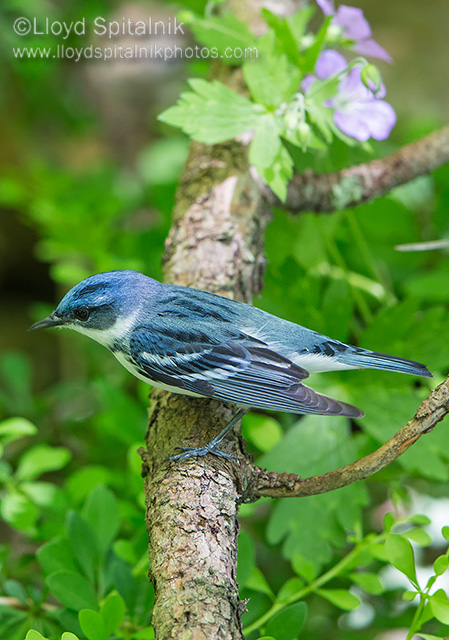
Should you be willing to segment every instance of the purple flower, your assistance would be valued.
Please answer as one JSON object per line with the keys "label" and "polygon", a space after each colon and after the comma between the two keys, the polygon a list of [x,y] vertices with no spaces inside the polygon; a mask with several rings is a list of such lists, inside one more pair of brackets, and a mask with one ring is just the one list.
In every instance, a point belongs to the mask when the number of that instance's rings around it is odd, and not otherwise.
{"label": "purple flower", "polygon": [[[386,140],[396,122],[396,114],[391,105],[382,99],[386,94],[385,86],[382,84],[379,90],[374,92],[366,87],[361,80],[361,66],[354,68],[342,77],[338,85],[336,96],[323,104],[334,109],[334,122],[343,133],[360,141],[366,141],[370,138],[377,140]],[[310,75],[304,78],[302,85],[303,91],[307,93],[312,84],[318,79],[322,80],[342,71],[347,67],[346,61],[342,55],[332,50],[326,50],[319,56],[315,68],[316,75]]]}
{"label": "purple flower", "polygon": [[360,77],[361,67],[355,67],[340,80],[337,96],[325,104],[335,109],[334,116],[334,122],[343,133],[360,141],[365,141],[371,138],[378,140],[386,140],[396,122],[396,116],[393,106],[381,99],[386,95],[385,87],[382,85],[379,91],[375,94],[363,84]]}
{"label": "purple flower", "polygon": [[344,37],[354,42],[353,49],[359,54],[378,58],[390,62],[392,61],[391,57],[386,50],[382,47],[371,37],[372,33],[368,22],[365,18],[361,9],[344,5],[340,5],[336,11],[332,0],[316,0],[325,15],[329,15],[333,16],[332,22],[341,28]]}
{"label": "purple flower", "polygon": [[315,74],[311,74],[304,77],[301,83],[302,90],[306,93],[309,89],[316,79],[322,80],[342,71],[347,68],[347,63],[344,57],[338,52],[334,50],[325,50],[320,55],[315,65]]}

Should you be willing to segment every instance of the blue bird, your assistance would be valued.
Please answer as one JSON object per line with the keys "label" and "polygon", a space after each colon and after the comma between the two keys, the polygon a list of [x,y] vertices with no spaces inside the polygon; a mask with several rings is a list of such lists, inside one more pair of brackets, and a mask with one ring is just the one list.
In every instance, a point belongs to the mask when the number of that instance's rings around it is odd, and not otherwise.
{"label": "blue bird", "polygon": [[231,457],[218,449],[218,445],[250,407],[304,414],[334,415],[358,418],[364,415],[358,408],[316,392],[303,383],[309,373],[362,368],[380,369],[427,377],[432,375],[424,364],[345,344],[246,304],[196,289],[161,283],[135,271],[124,270],[96,274],[80,282],[67,293],[53,313],[29,328],[66,327],[84,334],[110,349],[122,365],[138,378],[154,386],[180,394],[212,398],[235,403],[241,408],[224,430],[205,447],[183,447],[184,452],[172,459],[209,454]]}

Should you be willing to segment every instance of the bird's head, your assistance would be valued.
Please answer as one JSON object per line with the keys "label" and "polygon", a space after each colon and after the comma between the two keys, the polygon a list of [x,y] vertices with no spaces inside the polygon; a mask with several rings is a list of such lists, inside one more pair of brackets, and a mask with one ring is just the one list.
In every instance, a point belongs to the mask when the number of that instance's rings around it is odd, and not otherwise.
{"label": "bird's head", "polygon": [[120,340],[130,328],[143,300],[145,291],[148,287],[148,282],[155,282],[136,271],[113,271],[94,275],[84,280],[71,289],[63,298],[53,313],[30,327],[31,330],[60,326],[70,328],[86,335],[109,347],[116,340]]}

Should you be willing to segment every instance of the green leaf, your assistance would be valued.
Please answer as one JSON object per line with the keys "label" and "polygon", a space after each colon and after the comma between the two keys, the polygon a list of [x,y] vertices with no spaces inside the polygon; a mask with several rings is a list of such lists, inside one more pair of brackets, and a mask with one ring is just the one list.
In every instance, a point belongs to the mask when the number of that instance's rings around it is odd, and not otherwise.
{"label": "green leaf", "polygon": [[250,413],[244,417],[242,427],[243,433],[243,437],[247,439],[255,445],[260,450],[264,452],[270,451],[275,445],[279,443],[282,438],[282,429],[278,421],[268,416]]}
{"label": "green leaf", "polygon": [[294,553],[291,559],[291,562],[293,569],[296,573],[304,578],[309,583],[315,579],[317,575],[317,570],[316,565],[305,557],[300,553]]}
{"label": "green leaf", "polygon": [[404,535],[409,539],[424,547],[428,546],[432,543],[432,539],[428,533],[422,529],[417,528],[404,532],[403,536]]}
{"label": "green leaf", "polygon": [[373,543],[375,544],[370,544],[369,549],[369,551],[373,558],[377,559],[383,562],[388,562],[387,555],[385,548],[385,544],[379,543]]}
{"label": "green leaf", "polygon": [[77,611],[88,608],[93,609],[97,609],[97,598],[90,583],[81,574],[68,571],[58,571],[49,575],[46,579],[46,583],[53,595],[63,604],[68,608]]}
{"label": "green leaf", "polygon": [[5,580],[3,584],[3,590],[5,594],[18,600],[23,604],[28,606],[27,602],[28,596],[25,589],[23,585],[18,582],[14,580]]}
{"label": "green leaf", "polygon": [[449,565],[449,560],[447,556],[445,555],[440,555],[435,561],[433,565],[434,571],[437,576],[439,576],[445,573]]}
{"label": "green leaf", "polygon": [[79,504],[83,502],[92,490],[92,488],[100,484],[109,484],[113,476],[112,471],[103,466],[91,465],[78,470],[69,476],[66,485],[70,495],[75,503]]}
{"label": "green leaf", "polygon": [[351,573],[349,577],[353,582],[361,587],[366,592],[374,595],[378,595],[384,592],[385,588],[377,574],[369,573]]}
{"label": "green leaf", "polygon": [[282,586],[276,596],[276,600],[279,602],[287,601],[293,596],[297,594],[304,586],[304,582],[300,577],[295,577],[288,580]]}
{"label": "green leaf", "polygon": [[282,144],[280,139],[278,125],[275,117],[272,113],[260,117],[251,142],[249,150],[249,161],[251,165],[255,166],[262,177],[266,169],[270,168],[275,162]]}
{"label": "green leaf", "polygon": [[417,584],[413,549],[409,541],[400,535],[393,534],[389,534],[386,539],[385,546],[386,555],[389,562],[397,569],[408,577],[413,584]]}
{"label": "green leaf", "polygon": [[436,581],[438,577],[439,576],[433,575],[428,580],[426,585],[426,589],[429,590],[432,588]]}
{"label": "green leaf", "polygon": [[243,65],[243,72],[245,81],[249,89],[254,102],[259,103],[271,108],[276,108],[280,106],[282,102],[290,100],[298,89],[300,78],[300,71],[288,62],[286,55],[277,56],[271,52],[269,52],[256,60],[250,60]]}
{"label": "green leaf", "polygon": [[333,17],[329,15],[325,17],[325,18],[322,26],[318,32],[315,38],[315,42],[308,48],[305,54],[303,64],[305,73],[312,73],[315,67],[316,62],[324,46],[327,34],[328,28]]}
{"label": "green leaf", "polygon": [[449,541],[449,526],[444,526],[442,529],[442,534],[445,539]]}
{"label": "green leaf", "polygon": [[189,84],[192,91],[182,93],[177,105],[166,110],[158,116],[159,120],[165,123],[182,129],[191,139],[208,144],[215,144],[229,140],[257,126],[261,107],[253,104],[251,101],[235,92],[217,80],[211,82],[201,79],[190,79]]}
{"label": "green leaf", "polygon": [[[283,51],[291,62],[297,66],[301,66],[301,58],[298,46],[297,35],[300,25],[296,22],[294,31],[292,21],[286,18],[281,17],[267,9],[262,9],[262,15],[264,19],[274,32],[276,37],[276,43]],[[300,12],[302,20],[307,16],[311,15],[310,11]]]}
{"label": "green leaf", "polygon": [[[186,12],[182,14],[180,19],[184,18],[188,26],[193,32],[197,40],[211,50],[218,52],[221,63],[235,65],[242,64],[247,57],[244,54],[245,49],[255,49],[257,43],[257,39],[251,32],[246,24],[242,22],[232,13],[225,13],[219,16],[211,16],[210,18],[204,19],[191,13]],[[237,56],[229,57],[229,51],[237,49]],[[239,50],[243,50],[243,55],[240,55]]]}
{"label": "green leaf", "polygon": [[383,528],[385,532],[389,533],[392,527],[395,523],[395,518],[392,512],[387,512],[384,517],[383,522]]}
{"label": "green leaf", "polygon": [[352,610],[360,605],[360,600],[355,596],[348,591],[344,589],[320,589],[316,592],[336,606],[344,610]]}
{"label": "green leaf", "polygon": [[154,631],[152,627],[148,627],[141,629],[139,632],[135,633],[131,636],[133,640],[153,640],[154,638]]}
{"label": "green leaf", "polygon": [[126,563],[121,560],[116,560],[113,567],[114,583],[117,590],[123,598],[129,611],[133,611],[136,602],[137,596],[138,583],[133,574],[130,567]]}
{"label": "green leaf", "polygon": [[58,487],[52,483],[39,481],[37,482],[26,482],[21,484],[21,489],[25,495],[30,498],[33,503],[40,507],[55,507],[60,496],[60,491]]}
{"label": "green leaf", "polygon": [[92,584],[94,582],[95,570],[98,560],[99,552],[95,534],[90,525],[74,511],[69,511],[66,520],[66,526],[67,534],[73,554],[82,569]]}
{"label": "green leaf", "polygon": [[84,609],[79,612],[78,616],[80,625],[83,632],[89,640],[105,640],[107,636],[106,635],[105,626],[101,615],[96,611],[89,609]]}
{"label": "green leaf", "polygon": [[262,176],[266,183],[279,198],[283,202],[285,201],[287,193],[287,186],[293,174],[293,160],[284,145],[281,145],[272,165],[264,170]]}
{"label": "green leaf", "polygon": [[47,472],[61,469],[68,463],[71,458],[71,453],[68,449],[60,447],[51,447],[47,445],[37,445],[29,450],[22,456],[15,476],[20,480],[33,480],[42,474]]}
{"label": "green leaf", "polygon": [[70,632],[64,632],[61,637],[61,640],[79,640],[78,636]]}
{"label": "green leaf", "polygon": [[260,116],[249,150],[249,161],[256,169],[266,183],[281,200],[285,200],[287,189],[287,185],[292,175],[293,169],[293,161],[286,148],[282,143],[279,135],[278,124],[275,116],[270,114]]}
{"label": "green leaf", "polygon": [[410,590],[408,590],[403,593],[402,598],[406,601],[413,601],[418,594],[418,592]]}
{"label": "green leaf", "polygon": [[408,518],[408,522],[421,526],[426,526],[430,524],[431,520],[426,516],[422,514],[417,514]]}
{"label": "green leaf", "polygon": [[117,556],[129,564],[134,565],[138,562],[138,558],[136,552],[134,544],[128,540],[121,539],[117,540],[113,543],[113,549],[116,556]]}
{"label": "green leaf", "polygon": [[12,527],[20,531],[27,531],[34,525],[39,515],[39,511],[36,505],[31,502],[25,495],[12,489],[8,494],[4,495],[0,503],[0,513],[4,520]]}
{"label": "green leaf", "polygon": [[84,509],[84,516],[96,535],[98,545],[100,552],[104,553],[108,548],[115,537],[119,527],[120,518],[118,504],[114,495],[108,488],[103,485],[98,485],[90,494],[87,499]]}
{"label": "green leaf", "polygon": [[238,553],[237,576],[237,580],[240,588],[244,588],[251,574],[252,569],[255,563],[255,553],[254,544],[251,538],[247,532],[241,529],[238,540]]}
{"label": "green leaf", "polygon": [[333,121],[333,113],[331,109],[320,102],[316,102],[311,99],[306,99],[307,108],[307,112],[311,122],[318,130],[323,137],[327,144],[331,144],[333,137],[333,127],[332,129]]}
{"label": "green leaf", "polygon": [[118,594],[110,594],[105,600],[101,606],[100,613],[104,623],[105,633],[107,639],[113,632],[117,632],[125,617],[125,603],[122,597]]}
{"label": "green leaf", "polygon": [[48,640],[37,631],[32,629],[27,632],[26,639],[24,640]]}
{"label": "green leaf", "polygon": [[305,623],[307,615],[307,604],[300,602],[291,605],[287,607],[274,616],[268,623],[265,628],[266,634],[276,638],[276,640],[295,640],[299,635]]}
{"label": "green leaf", "polygon": [[306,32],[307,25],[310,20],[313,16],[315,12],[315,8],[313,5],[309,5],[300,10],[295,12],[290,16],[286,17],[291,32],[297,43],[300,46],[302,39]]}
{"label": "green leaf", "polygon": [[0,441],[3,446],[13,441],[23,437],[33,435],[37,433],[37,427],[27,419],[19,417],[12,417],[0,422]]}
{"label": "green leaf", "polygon": [[61,538],[57,538],[46,543],[36,551],[37,557],[44,570],[48,574],[60,571],[67,571],[76,573],[77,569],[71,554],[67,552],[67,541]]}
{"label": "green leaf", "polygon": [[257,566],[253,566],[250,576],[246,584],[246,588],[263,593],[267,595],[272,599],[274,599],[274,594],[265,577]]}
{"label": "green leaf", "polygon": [[441,590],[439,590],[429,598],[430,602],[430,606],[433,614],[435,618],[445,625],[449,625],[449,603],[446,594]]}

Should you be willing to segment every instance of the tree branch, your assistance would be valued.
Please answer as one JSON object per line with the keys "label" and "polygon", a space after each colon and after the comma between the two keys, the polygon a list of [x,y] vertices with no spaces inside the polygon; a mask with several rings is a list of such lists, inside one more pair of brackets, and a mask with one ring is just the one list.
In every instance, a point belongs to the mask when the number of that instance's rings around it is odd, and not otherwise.
{"label": "tree branch", "polygon": [[[177,396],[158,391],[151,394],[154,404],[147,433],[146,448],[141,450],[146,478],[145,487],[147,509],[146,522],[149,538],[150,577],[155,587],[156,598],[153,610],[153,624],[157,639],[243,639],[240,620],[242,610],[239,600],[236,578],[239,492],[233,465],[212,456],[167,465],[167,460],[179,445],[201,445],[211,440],[230,420],[235,409],[217,401]],[[178,194],[165,259],[165,281],[197,287],[249,302],[261,288],[264,264],[263,245],[266,226],[272,210],[263,195],[263,185],[251,174],[244,147],[235,142],[211,147],[193,144]],[[223,444],[226,451],[240,457],[246,455],[235,430]]]}
{"label": "tree branch", "polygon": [[339,209],[352,207],[390,192],[393,188],[411,181],[418,177],[426,174],[449,162],[449,125],[413,143],[406,145],[390,156],[354,166],[334,173],[322,174],[315,174],[309,171],[294,176],[289,185],[286,202],[282,203],[273,195],[273,204],[294,213],[309,211],[319,213],[329,213]]}
{"label": "tree branch", "polygon": [[449,413],[449,377],[434,390],[428,396],[420,405],[414,417],[403,427],[386,443],[377,450],[355,462],[328,473],[303,479],[295,474],[270,472],[255,466],[248,462],[243,462],[241,480],[245,502],[253,502],[263,496],[272,497],[304,497],[328,492],[343,487],[370,476],[387,466],[401,455],[423,435],[431,432],[436,425]]}

